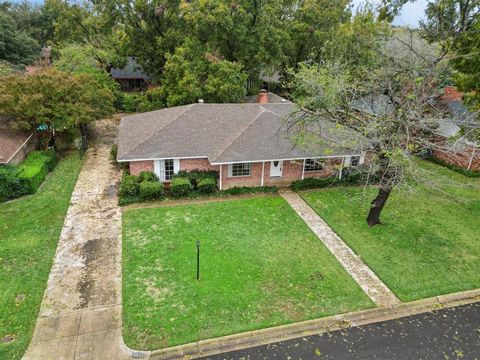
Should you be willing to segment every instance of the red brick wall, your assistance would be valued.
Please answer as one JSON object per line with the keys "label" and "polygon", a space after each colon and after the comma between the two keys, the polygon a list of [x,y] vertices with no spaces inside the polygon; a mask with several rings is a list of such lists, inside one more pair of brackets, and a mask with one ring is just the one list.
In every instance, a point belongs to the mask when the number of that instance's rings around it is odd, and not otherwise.
{"label": "red brick wall", "polygon": [[441,151],[437,150],[433,152],[433,156],[436,158],[451,164],[457,166],[467,169],[470,163],[473,153],[473,158],[470,169],[472,171],[480,171],[480,149],[476,149],[472,146],[465,147],[464,151],[453,152]]}
{"label": "red brick wall", "polygon": [[252,169],[251,176],[238,177],[234,177],[228,178],[228,165],[222,165],[222,189],[226,189],[237,186],[238,187],[245,186],[249,186],[253,187],[261,185],[262,163],[252,163]]}
{"label": "red brick wall", "polygon": [[133,175],[138,175],[143,171],[148,171],[152,172],[154,171],[154,167],[153,162],[152,160],[148,161],[135,161],[129,162],[130,174]]}
{"label": "red brick wall", "polygon": [[180,162],[180,170],[192,171],[193,170],[214,170],[219,171],[219,166],[217,165],[211,165],[208,159],[206,158],[200,158],[198,159],[181,159]]}

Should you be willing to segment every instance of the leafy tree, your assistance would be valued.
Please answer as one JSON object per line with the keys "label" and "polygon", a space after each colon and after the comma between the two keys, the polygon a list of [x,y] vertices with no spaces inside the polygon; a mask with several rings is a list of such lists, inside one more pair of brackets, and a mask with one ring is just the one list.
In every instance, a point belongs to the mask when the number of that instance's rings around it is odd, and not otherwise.
{"label": "leafy tree", "polygon": [[51,135],[53,129],[60,132],[82,126],[100,118],[109,115],[113,110],[113,95],[109,90],[101,86],[90,74],[69,74],[53,69],[47,69],[31,75],[14,75],[4,78],[0,84],[0,114],[15,118],[11,123],[13,127],[36,131],[40,126],[46,127]]}
{"label": "leafy tree", "polygon": [[14,64],[21,64],[25,65],[30,64],[39,56],[40,48],[39,44],[26,32],[18,29],[14,19],[6,12],[0,9],[0,60],[4,60]]}
{"label": "leafy tree", "polygon": [[246,94],[245,85],[247,75],[242,69],[240,64],[227,61],[220,58],[210,53],[195,39],[187,39],[184,45],[178,47],[173,54],[168,54],[162,79],[162,88],[168,106],[173,106],[195,102],[201,98],[208,102],[238,102],[242,100]]}

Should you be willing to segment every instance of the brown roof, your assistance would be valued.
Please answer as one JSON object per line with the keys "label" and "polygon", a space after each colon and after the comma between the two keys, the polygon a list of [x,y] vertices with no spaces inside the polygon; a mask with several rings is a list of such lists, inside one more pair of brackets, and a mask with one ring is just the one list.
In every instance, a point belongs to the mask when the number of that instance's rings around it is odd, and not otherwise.
{"label": "brown roof", "polygon": [[340,129],[333,123],[327,120],[321,121],[316,128],[322,132],[322,142],[308,148],[296,146],[288,135],[285,121],[295,108],[291,102],[264,104],[253,103],[231,104],[194,104],[139,114],[122,118],[120,126],[118,144],[118,160],[123,161],[171,158],[206,157],[213,163],[293,159],[339,155],[348,155],[358,153],[363,149],[363,139],[357,134],[345,129]]}
{"label": "brown roof", "polygon": [[7,164],[13,157],[22,147],[25,143],[32,135],[31,133],[26,131],[20,130],[14,130],[9,127],[8,124],[0,123],[0,164]]}

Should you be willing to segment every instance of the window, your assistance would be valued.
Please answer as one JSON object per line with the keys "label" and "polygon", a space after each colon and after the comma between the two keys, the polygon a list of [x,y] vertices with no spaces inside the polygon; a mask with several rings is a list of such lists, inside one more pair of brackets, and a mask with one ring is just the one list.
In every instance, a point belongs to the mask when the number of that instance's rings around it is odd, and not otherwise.
{"label": "window", "polygon": [[156,160],[154,164],[154,170],[155,174],[159,177],[160,181],[170,181],[173,175],[179,171],[179,160],[175,159],[168,159],[164,160]]}
{"label": "window", "polygon": [[322,171],[323,169],[323,162],[319,159],[306,159],[305,162],[305,172],[311,172]]}
{"label": "window", "polygon": [[230,164],[228,168],[228,176],[231,177],[250,176],[251,174],[251,163],[237,163],[233,164]]}
{"label": "window", "polygon": [[350,159],[350,166],[358,166],[360,163],[360,156],[352,156]]}

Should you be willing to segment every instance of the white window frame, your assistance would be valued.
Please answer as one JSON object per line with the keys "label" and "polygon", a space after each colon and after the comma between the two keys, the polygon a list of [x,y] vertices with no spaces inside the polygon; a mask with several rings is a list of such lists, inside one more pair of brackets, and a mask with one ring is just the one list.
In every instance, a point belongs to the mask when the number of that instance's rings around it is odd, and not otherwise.
{"label": "white window frame", "polygon": [[165,162],[166,161],[174,160],[173,161],[173,174],[177,174],[179,172],[180,168],[180,163],[179,159],[160,159],[158,160],[154,160],[154,173],[158,176],[160,181],[163,182],[168,182],[172,179],[166,179]]}
{"label": "white window frame", "polygon": [[[231,163],[233,164],[228,164],[228,177],[233,178],[244,177],[248,177],[252,176],[252,163]],[[233,166],[235,165],[239,165],[242,164],[243,166],[247,166],[249,169],[249,174],[247,175],[233,175]]]}
{"label": "white window frame", "polygon": [[[305,159],[304,170],[305,174],[306,173],[320,172],[324,170],[325,164],[325,163],[323,159],[319,159],[311,158],[309,159]],[[309,160],[313,161],[317,161],[318,165],[322,168],[320,169],[315,169],[311,170],[307,168],[308,166],[307,161],[309,161]]]}

